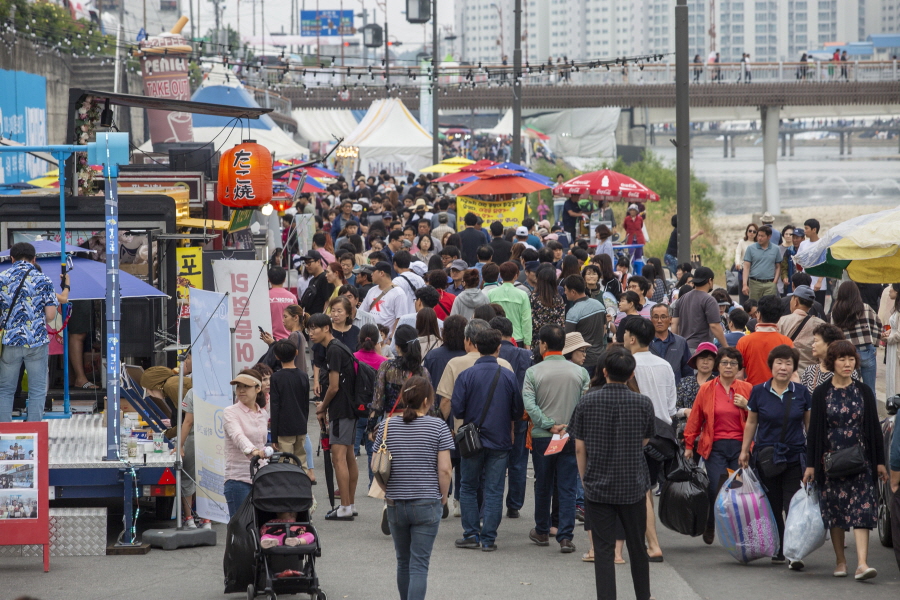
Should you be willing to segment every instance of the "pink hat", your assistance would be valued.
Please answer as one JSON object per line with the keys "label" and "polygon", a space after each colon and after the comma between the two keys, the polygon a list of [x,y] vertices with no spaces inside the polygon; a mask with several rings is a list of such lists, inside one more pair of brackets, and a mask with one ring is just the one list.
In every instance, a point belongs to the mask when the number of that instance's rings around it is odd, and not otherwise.
{"label": "pink hat", "polygon": [[697,348],[687,363],[692,369],[696,369],[696,361],[703,353],[712,353],[714,357],[718,354],[718,349],[712,342],[702,342]]}

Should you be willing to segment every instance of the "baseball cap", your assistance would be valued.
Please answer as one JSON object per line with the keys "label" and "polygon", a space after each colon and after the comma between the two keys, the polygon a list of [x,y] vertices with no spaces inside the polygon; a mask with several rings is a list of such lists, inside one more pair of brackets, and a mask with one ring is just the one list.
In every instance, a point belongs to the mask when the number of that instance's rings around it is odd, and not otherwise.
{"label": "baseball cap", "polygon": [[353,268],[353,274],[359,274],[361,273],[370,275],[374,272],[374,268],[370,265],[358,265]]}
{"label": "baseball cap", "polygon": [[412,243],[410,240],[403,238],[401,241],[403,248],[410,248],[412,247]]}
{"label": "baseball cap", "polygon": [[539,261],[526,261],[524,264],[525,270],[526,272],[535,271],[543,264]]}
{"label": "baseball cap", "polygon": [[714,272],[710,268],[706,267],[699,267],[694,271],[693,278],[693,283],[696,285],[705,285],[710,280],[714,278]]}
{"label": "baseball cap", "polygon": [[410,264],[410,269],[418,275],[423,277],[427,271],[427,266],[424,262],[420,261],[415,261]]}
{"label": "baseball cap", "polygon": [[805,285],[801,285],[796,287],[793,292],[788,296],[795,296],[808,302],[815,302],[815,293],[811,287]]}
{"label": "baseball cap", "polygon": [[442,213],[438,215],[438,219],[439,223],[448,223],[449,219],[447,213]]}
{"label": "baseball cap", "polygon": [[301,258],[303,262],[309,262],[318,260],[319,261],[323,260],[322,256],[315,250],[309,250],[305,256]]}
{"label": "baseball cap", "polygon": [[687,363],[691,368],[696,369],[696,361],[702,353],[708,352],[716,356],[718,352],[718,348],[711,342],[701,342]]}
{"label": "baseball cap", "polygon": [[451,262],[450,267],[452,269],[463,271],[469,268],[468,263],[461,259],[456,259]]}
{"label": "baseball cap", "polygon": [[516,236],[528,236],[529,234],[528,230],[527,228],[523,226],[519,226],[516,230]]}
{"label": "baseball cap", "polygon": [[374,265],[373,271],[381,271],[385,273],[390,274],[392,270],[391,264],[386,261],[380,261]]}
{"label": "baseball cap", "polygon": [[359,212],[363,209],[362,205],[358,203],[354,203],[351,208],[352,213],[353,212]]}
{"label": "baseball cap", "polygon": [[794,228],[793,231],[793,236],[798,237],[805,237],[805,230],[802,228]]}

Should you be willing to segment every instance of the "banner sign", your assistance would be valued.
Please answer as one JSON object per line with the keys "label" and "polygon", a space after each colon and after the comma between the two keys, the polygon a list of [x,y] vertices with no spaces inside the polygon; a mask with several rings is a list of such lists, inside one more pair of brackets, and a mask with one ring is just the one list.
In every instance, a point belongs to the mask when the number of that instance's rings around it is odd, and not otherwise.
{"label": "banner sign", "polygon": [[272,325],[268,293],[268,281],[265,262],[253,260],[220,260],[212,263],[216,291],[229,293],[229,327],[235,329],[234,338],[234,372],[251,367],[261,360],[269,348],[260,338],[258,328],[269,331]]}
{"label": "banner sign", "polygon": [[[162,35],[148,38],[140,43],[141,48],[156,51],[143,53],[143,58],[141,62],[144,92],[145,96],[157,98],[189,101],[191,97],[188,69],[189,54],[183,51],[190,46],[181,34],[166,33]],[[193,141],[192,117],[190,113],[173,111],[147,110],[152,144],[187,142]],[[163,53],[157,52],[160,48],[165,49]]]}
{"label": "banner sign", "polygon": [[25,422],[21,423],[0,423],[0,545],[43,545],[44,572],[49,571],[50,547],[49,514],[48,443],[48,422]]}
{"label": "banner sign", "polygon": [[[46,77],[20,71],[12,71],[0,69],[0,88],[3,92],[0,96],[0,136],[22,144],[33,145],[46,145],[48,141],[47,124]],[[0,183],[11,183],[22,182],[39,177],[51,169],[52,165],[41,159],[26,153],[2,153],[0,157]]]}
{"label": "banner sign", "polygon": [[227,383],[232,379],[231,357],[229,351],[229,304],[224,294],[194,288],[191,295],[192,308],[191,315],[192,356],[195,367],[193,372],[194,416],[194,436],[198,492],[196,496],[198,512],[201,517],[224,523],[228,522],[227,502],[224,497],[224,435],[222,410],[233,403],[231,386]]}
{"label": "banner sign", "polygon": [[303,37],[352,35],[356,33],[354,26],[354,10],[303,10],[300,13],[301,33]]}
{"label": "banner sign", "polygon": [[522,197],[510,200],[496,201],[482,201],[459,195],[457,199],[457,227],[459,231],[465,228],[464,218],[467,213],[471,212],[480,217],[484,220],[484,227],[486,230],[491,222],[500,221],[504,227],[517,227],[521,225],[525,217],[526,198]]}

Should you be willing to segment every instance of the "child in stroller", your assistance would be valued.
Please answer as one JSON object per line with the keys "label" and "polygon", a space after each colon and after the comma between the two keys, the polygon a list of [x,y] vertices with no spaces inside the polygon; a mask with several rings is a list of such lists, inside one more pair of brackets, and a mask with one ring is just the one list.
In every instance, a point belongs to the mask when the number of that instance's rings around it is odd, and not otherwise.
{"label": "child in stroller", "polygon": [[315,540],[315,536],[302,525],[290,525],[296,522],[298,517],[296,512],[277,513],[277,518],[269,521],[260,528],[260,546],[265,549],[283,545],[291,547],[312,544]]}

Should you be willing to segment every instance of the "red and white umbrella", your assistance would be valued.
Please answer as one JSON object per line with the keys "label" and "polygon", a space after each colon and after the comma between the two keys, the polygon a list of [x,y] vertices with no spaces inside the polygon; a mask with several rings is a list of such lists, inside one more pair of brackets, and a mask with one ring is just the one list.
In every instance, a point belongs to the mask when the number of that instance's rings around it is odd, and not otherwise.
{"label": "red and white umbrella", "polygon": [[587,196],[611,200],[631,200],[660,201],[659,195],[634,179],[612,170],[605,169],[598,171],[582,174],[553,188],[553,193],[559,195],[574,195]]}

